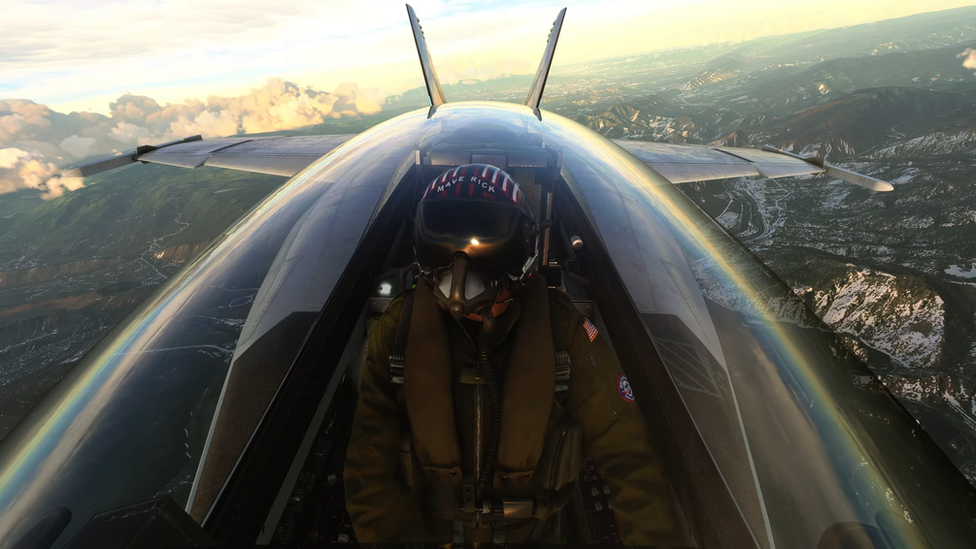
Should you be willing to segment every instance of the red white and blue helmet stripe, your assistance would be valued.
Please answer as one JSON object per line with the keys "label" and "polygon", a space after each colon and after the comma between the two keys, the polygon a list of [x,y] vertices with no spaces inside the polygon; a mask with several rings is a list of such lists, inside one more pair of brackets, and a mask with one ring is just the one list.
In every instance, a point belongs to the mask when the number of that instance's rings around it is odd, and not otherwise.
{"label": "red white and blue helmet stripe", "polygon": [[433,200],[439,198],[481,198],[493,200],[500,199],[506,199],[518,207],[528,211],[524,195],[516,181],[508,174],[497,167],[483,164],[470,164],[460,166],[446,171],[427,186],[421,201]]}

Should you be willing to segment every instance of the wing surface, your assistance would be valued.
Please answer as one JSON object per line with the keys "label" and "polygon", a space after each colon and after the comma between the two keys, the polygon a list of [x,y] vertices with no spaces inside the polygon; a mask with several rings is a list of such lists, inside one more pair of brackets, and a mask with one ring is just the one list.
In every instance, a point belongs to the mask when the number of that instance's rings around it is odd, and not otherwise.
{"label": "wing surface", "polygon": [[85,177],[135,162],[163,164],[193,169],[202,166],[209,166],[249,172],[291,177],[312,163],[354,136],[349,134],[341,135],[262,137],[246,137],[204,140],[197,136],[165,144],[152,146],[140,146],[135,150],[67,170],[62,174],[67,177]]}
{"label": "wing surface", "polygon": [[775,178],[811,174],[826,174],[877,191],[889,191],[894,189],[889,183],[827,164],[818,158],[805,158],[770,147],[759,149],[676,144],[623,140],[613,140],[616,144],[623,148],[673,183],[682,183],[739,177],[760,176]]}

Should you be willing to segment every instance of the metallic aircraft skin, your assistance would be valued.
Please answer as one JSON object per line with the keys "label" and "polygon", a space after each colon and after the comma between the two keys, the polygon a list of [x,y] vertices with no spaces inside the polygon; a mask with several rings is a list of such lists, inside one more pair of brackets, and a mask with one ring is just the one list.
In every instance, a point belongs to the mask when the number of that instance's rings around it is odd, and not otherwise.
{"label": "metallic aircraft skin", "polygon": [[[562,221],[587,241],[578,261],[606,280],[619,280],[623,293],[594,283],[593,297],[655,436],[666,436],[674,486],[700,543],[712,547],[816,547],[826,526],[842,522],[888,525],[884,532],[907,544],[921,531],[935,547],[963,547],[976,536],[970,490],[964,478],[874,377],[779,281],[666,179],[611,141],[559,115],[510,104],[476,102],[447,104],[402,115],[345,142],[289,180],[224,233],[116,328],[0,443],[0,548],[9,547],[37,521],[57,509],[68,509],[71,519],[54,546],[61,547],[96,513],[169,493],[196,516],[205,515],[241,456],[320,312],[332,307],[341,277],[377,276],[377,272],[350,272],[353,256],[377,252],[360,248],[373,223],[397,204],[390,196],[410,197],[441,170],[472,160],[471,154],[493,154],[514,171],[541,164],[554,171]],[[294,345],[274,347],[274,360],[246,362],[246,357],[264,341],[279,341],[284,330]],[[645,342],[654,344],[645,357],[627,350]],[[724,528],[733,532],[725,541],[718,533]]]}

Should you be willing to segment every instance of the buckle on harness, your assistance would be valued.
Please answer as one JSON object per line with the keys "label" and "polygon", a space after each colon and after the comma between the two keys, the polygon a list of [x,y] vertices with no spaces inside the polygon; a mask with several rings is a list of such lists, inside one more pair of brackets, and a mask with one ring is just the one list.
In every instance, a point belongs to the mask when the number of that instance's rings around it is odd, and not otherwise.
{"label": "buckle on harness", "polygon": [[555,382],[554,391],[557,396],[561,396],[569,390],[568,384],[570,379],[571,367],[571,360],[568,352],[563,351],[555,352]]}
{"label": "buckle on harness", "polygon": [[389,363],[391,378],[391,382],[396,385],[404,385],[404,375],[405,351],[400,349],[391,349],[389,356]]}
{"label": "buckle on harness", "polygon": [[549,501],[547,497],[541,496],[535,499],[531,499],[523,498],[519,499],[507,498],[498,498],[488,501],[483,502],[483,512],[489,512],[494,518],[510,520],[517,519],[530,519],[532,518],[543,519],[550,515],[549,508]]}
{"label": "buckle on harness", "polygon": [[506,519],[531,518],[534,516],[535,502],[529,499],[502,499],[497,506],[501,508],[496,511],[496,515]]}

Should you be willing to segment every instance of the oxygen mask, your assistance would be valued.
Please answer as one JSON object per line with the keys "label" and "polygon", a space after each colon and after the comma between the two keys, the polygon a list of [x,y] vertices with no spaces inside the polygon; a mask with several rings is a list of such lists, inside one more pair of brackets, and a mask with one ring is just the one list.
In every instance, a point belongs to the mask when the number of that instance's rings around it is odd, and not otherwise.
{"label": "oxygen mask", "polygon": [[492,333],[495,327],[495,317],[492,310],[502,293],[508,286],[507,275],[503,274],[501,278],[493,279],[476,270],[471,270],[468,257],[462,253],[458,253],[451,264],[436,271],[433,275],[432,293],[438,304],[458,320],[473,315],[481,316],[485,332]]}

